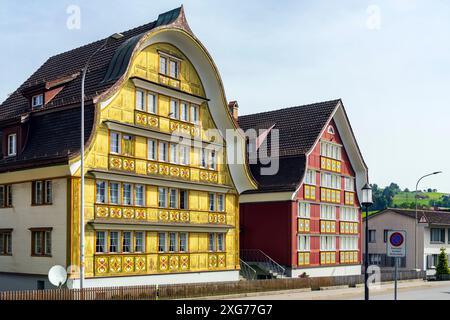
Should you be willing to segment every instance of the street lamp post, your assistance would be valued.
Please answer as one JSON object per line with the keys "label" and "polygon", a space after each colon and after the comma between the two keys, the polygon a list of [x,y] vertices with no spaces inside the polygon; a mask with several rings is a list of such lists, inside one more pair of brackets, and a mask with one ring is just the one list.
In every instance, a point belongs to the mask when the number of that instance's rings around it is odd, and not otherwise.
{"label": "street lamp post", "polygon": [[82,72],[81,91],[81,124],[80,155],[81,159],[80,170],[81,179],[80,184],[80,289],[84,288],[84,282],[85,274],[84,270],[85,266],[85,237],[84,214],[84,187],[85,183],[84,170],[84,151],[85,135],[84,131],[85,127],[84,123],[85,121],[84,113],[85,105],[85,81],[89,66],[92,59],[97,53],[105,48],[108,43],[110,39],[118,40],[122,38],[123,34],[116,33],[111,36],[107,38],[104,42],[88,59],[84,67],[81,71]]}
{"label": "street lamp post", "polygon": [[418,186],[421,180],[429,176],[430,176],[442,173],[441,171],[437,171],[423,176],[417,181],[415,191],[415,228],[414,232],[415,248],[414,252],[415,256],[415,260],[414,263],[416,271],[418,269],[417,260],[417,235],[418,215],[418,207],[417,198]]}
{"label": "street lamp post", "polygon": [[367,182],[362,189],[362,199],[361,203],[365,208],[366,213],[365,218],[365,248],[364,267],[365,271],[364,274],[365,288],[364,292],[365,294],[365,300],[369,300],[368,274],[369,258],[369,247],[368,245],[369,241],[369,237],[368,216],[369,216],[368,212],[368,208],[373,204],[372,197],[372,188]]}

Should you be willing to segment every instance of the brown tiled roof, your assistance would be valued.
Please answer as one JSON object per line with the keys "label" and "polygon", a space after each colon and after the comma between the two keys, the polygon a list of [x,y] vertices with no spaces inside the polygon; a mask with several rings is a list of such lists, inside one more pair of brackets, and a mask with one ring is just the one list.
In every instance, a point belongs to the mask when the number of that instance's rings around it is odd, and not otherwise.
{"label": "brown tiled roof", "polygon": [[[279,157],[303,155],[311,149],[319,135],[334,111],[341,100],[340,99],[300,106],[241,116],[239,118],[239,126],[245,131],[252,128],[257,130],[262,129],[267,129],[275,124],[274,129],[279,129]],[[267,140],[270,141],[270,135]]]}
{"label": "brown tiled roof", "polygon": [[[35,72],[9,97],[0,106],[0,124],[12,122],[18,123],[23,115],[29,114],[28,126],[29,124],[28,136],[24,149],[17,157],[0,159],[0,172],[37,165],[44,163],[48,164],[59,161],[67,161],[69,155],[76,154],[79,150],[81,80],[80,72],[93,53],[104,46],[104,48],[95,54],[90,62],[85,84],[86,104],[86,126],[85,135],[88,140],[93,127],[95,112],[92,102],[93,98],[110,88],[125,71],[134,46],[143,35],[155,27],[172,23],[180,14],[182,8],[177,8],[159,15],[158,20],[124,32],[120,40],[103,39],[69,51],[51,57]],[[35,88],[49,88],[54,86],[62,85],[63,89],[41,110],[30,112],[29,100],[23,95]],[[2,130],[0,126],[0,139],[2,135]]]}
{"label": "brown tiled roof", "polygon": [[[450,225],[450,211],[443,211],[427,210],[417,209],[417,215],[419,221],[422,216],[425,216],[427,219],[429,224],[436,225]],[[406,216],[415,219],[416,215],[415,210],[411,209],[388,208],[375,214],[369,216],[369,220],[374,217],[388,212],[392,212]]]}
{"label": "brown tiled roof", "polygon": [[239,118],[239,126],[245,131],[249,129],[256,129],[259,135],[259,129],[268,129],[275,125],[274,130],[278,128],[279,139],[279,143],[271,145],[272,134],[267,135],[267,143],[260,148],[263,153],[271,154],[271,149],[278,146],[279,150],[279,163],[280,167],[277,175],[260,175],[262,165],[260,163],[250,165],[251,172],[259,185],[258,190],[247,192],[250,193],[288,191],[295,191],[298,187],[302,179],[304,174],[306,158],[305,154],[313,147],[323,129],[330,119],[334,111],[342,100],[337,99],[329,101],[265,112],[241,116]]}

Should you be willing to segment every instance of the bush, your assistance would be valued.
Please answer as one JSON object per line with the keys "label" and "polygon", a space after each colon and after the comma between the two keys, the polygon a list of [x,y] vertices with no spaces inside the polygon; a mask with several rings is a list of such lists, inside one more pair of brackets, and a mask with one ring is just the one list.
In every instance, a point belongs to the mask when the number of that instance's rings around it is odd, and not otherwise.
{"label": "bush", "polygon": [[436,275],[446,275],[450,274],[450,271],[448,265],[448,259],[445,248],[440,248],[441,251],[438,258],[438,264],[436,267]]}

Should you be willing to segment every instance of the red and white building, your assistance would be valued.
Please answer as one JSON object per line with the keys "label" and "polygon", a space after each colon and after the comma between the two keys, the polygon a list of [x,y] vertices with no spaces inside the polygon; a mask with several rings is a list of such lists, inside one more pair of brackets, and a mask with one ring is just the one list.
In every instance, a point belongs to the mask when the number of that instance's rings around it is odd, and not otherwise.
{"label": "red and white building", "polygon": [[[245,131],[249,129],[263,130],[273,128],[270,134],[266,137],[267,149],[270,155],[273,130],[277,129],[279,133],[279,142],[274,144],[279,146],[279,171],[274,175],[263,175],[260,169],[266,165],[259,163],[250,165],[252,173],[259,184],[258,190],[246,192],[240,199],[241,250],[258,249],[285,268],[287,276],[297,277],[305,273],[310,276],[330,276],[360,274],[362,258],[360,193],[361,189],[368,179],[368,169],[362,156],[341,100],[320,103],[243,116],[239,117],[239,125]],[[249,141],[249,146],[255,146],[255,141]]]}

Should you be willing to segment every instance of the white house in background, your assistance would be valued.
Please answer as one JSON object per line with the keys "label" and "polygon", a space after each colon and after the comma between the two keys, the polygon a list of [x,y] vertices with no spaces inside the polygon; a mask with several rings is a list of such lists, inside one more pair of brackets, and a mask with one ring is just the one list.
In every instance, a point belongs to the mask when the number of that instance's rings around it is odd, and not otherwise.
{"label": "white house in background", "polygon": [[406,244],[407,252],[406,258],[402,258],[399,266],[403,269],[407,269],[411,270],[416,268],[415,260],[417,257],[417,269],[426,270],[428,275],[434,275],[441,247],[445,248],[449,258],[450,250],[450,212],[444,211],[418,210],[417,215],[417,249],[415,245],[415,223],[416,215],[415,210],[389,208],[369,216],[369,264],[376,264],[383,268],[390,268],[394,266],[394,260],[386,256],[386,250],[387,232],[390,230],[405,230],[407,234]]}

